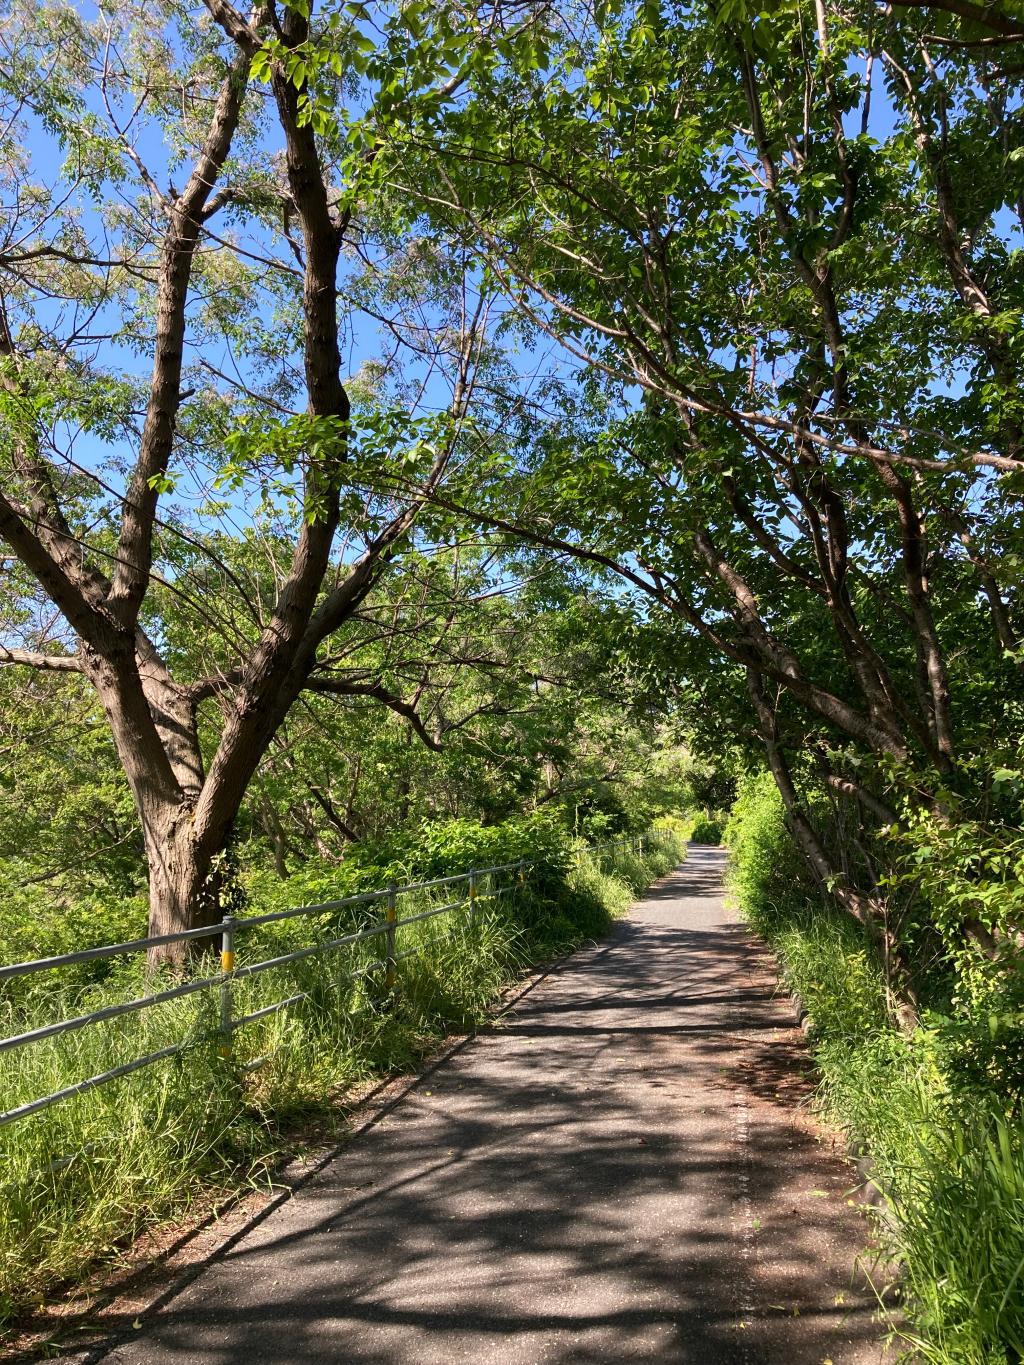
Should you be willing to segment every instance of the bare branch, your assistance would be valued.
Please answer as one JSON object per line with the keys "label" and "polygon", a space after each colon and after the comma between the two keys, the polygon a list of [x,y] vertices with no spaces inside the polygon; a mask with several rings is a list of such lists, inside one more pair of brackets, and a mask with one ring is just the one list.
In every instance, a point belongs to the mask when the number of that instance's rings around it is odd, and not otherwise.
{"label": "bare branch", "polygon": [[73,656],[48,654],[17,648],[13,649],[0,645],[0,665],[22,665],[37,670],[82,673],[81,661]]}

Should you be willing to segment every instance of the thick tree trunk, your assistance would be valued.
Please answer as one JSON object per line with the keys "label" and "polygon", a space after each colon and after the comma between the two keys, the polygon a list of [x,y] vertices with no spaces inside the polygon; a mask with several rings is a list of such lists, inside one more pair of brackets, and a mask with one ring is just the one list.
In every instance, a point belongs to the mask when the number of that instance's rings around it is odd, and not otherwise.
{"label": "thick tree trunk", "polygon": [[[221,918],[217,895],[210,883],[212,853],[199,847],[192,833],[191,811],[180,807],[150,821],[145,833],[145,839],[149,872],[149,937],[155,937],[215,923]],[[148,962],[152,967],[170,966],[179,970],[187,961],[193,946],[202,950],[214,943],[214,938],[160,945],[149,950]]]}

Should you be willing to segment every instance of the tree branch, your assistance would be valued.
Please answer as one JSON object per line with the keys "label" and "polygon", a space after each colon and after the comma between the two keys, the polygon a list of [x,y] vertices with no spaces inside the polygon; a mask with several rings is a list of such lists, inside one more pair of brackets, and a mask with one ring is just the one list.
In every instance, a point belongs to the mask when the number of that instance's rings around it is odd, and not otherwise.
{"label": "tree branch", "polygon": [[307,682],[306,689],[314,692],[357,697],[367,697],[378,701],[408,721],[425,746],[435,752],[442,752],[443,746],[427,730],[415,707],[387,689],[381,683],[354,683],[341,679],[314,675]]}
{"label": "tree branch", "polygon": [[118,564],[107,599],[111,610],[125,625],[133,625],[148,585],[152,561],[155,518],[161,478],[167,471],[173,446],[177,414],[180,406],[187,303],[194,257],[205,208],[229,152],[241,111],[251,59],[248,51],[237,54],[221,86],[205,141],[185,188],[172,207],[170,224],[162,245],[156,306],[157,324],[152,377],[139,454],[128,485],[119,540]]}
{"label": "tree branch", "polygon": [[18,648],[10,649],[0,644],[0,665],[22,665],[37,670],[82,673],[82,667],[79,659],[69,655],[51,655]]}
{"label": "tree branch", "polygon": [[1024,26],[1019,19],[1008,18],[996,11],[992,6],[974,3],[970,0],[892,0],[893,8],[916,8],[941,10],[975,22],[994,31],[1011,41],[1024,40]]}

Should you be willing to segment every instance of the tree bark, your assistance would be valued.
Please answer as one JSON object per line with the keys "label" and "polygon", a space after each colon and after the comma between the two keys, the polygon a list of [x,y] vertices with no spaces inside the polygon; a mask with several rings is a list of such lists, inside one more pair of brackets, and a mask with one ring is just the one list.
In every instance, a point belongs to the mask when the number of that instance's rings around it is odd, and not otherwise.
{"label": "tree bark", "polygon": [[[190,813],[186,806],[162,811],[148,822],[144,832],[149,875],[149,936],[155,937],[216,923],[221,916],[217,897],[209,882],[212,855],[197,844],[192,831]],[[172,966],[179,969],[188,957],[188,944],[179,942],[152,947],[149,952],[150,967]],[[213,940],[204,938],[195,941],[198,951],[208,947]]]}

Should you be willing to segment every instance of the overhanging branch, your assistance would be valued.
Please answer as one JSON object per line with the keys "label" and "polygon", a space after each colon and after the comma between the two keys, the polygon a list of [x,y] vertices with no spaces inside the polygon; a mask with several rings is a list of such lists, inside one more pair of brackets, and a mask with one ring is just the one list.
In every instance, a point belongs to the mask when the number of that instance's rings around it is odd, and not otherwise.
{"label": "overhanging branch", "polygon": [[68,655],[51,655],[19,648],[11,649],[0,645],[0,665],[20,665],[41,671],[50,671],[82,673],[82,667],[77,657]]}
{"label": "overhanging branch", "polygon": [[425,746],[435,752],[441,752],[443,746],[426,728],[415,707],[387,689],[381,683],[357,683],[338,678],[314,676],[307,681],[306,689],[319,693],[368,698],[379,702],[408,721]]}

